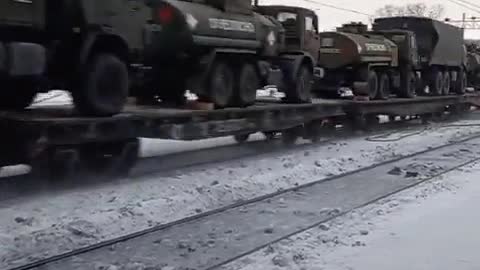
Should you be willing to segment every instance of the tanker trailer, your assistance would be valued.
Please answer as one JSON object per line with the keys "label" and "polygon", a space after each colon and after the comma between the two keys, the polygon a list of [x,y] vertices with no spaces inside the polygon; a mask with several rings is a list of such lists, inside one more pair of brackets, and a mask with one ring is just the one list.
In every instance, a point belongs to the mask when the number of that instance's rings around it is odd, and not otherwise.
{"label": "tanker trailer", "polygon": [[[153,0],[148,2],[153,9],[154,19],[146,32],[145,62],[153,68],[147,73],[144,86],[136,90],[134,94],[138,100],[148,101],[157,96],[164,101],[178,104],[184,102],[184,90],[188,89],[197,95],[201,101],[212,103],[218,108],[234,106],[248,106],[255,102],[257,89],[266,84],[269,78],[278,78],[275,84],[286,94],[286,101],[297,103],[310,102],[310,93],[315,61],[308,53],[300,50],[290,53],[285,44],[285,30],[280,22],[270,16],[266,16],[254,11],[250,0],[207,0],[198,2],[175,0]],[[273,76],[272,70],[277,70],[277,76]]]}
{"label": "tanker trailer", "polygon": [[428,85],[428,94],[433,95],[445,95],[449,94],[451,90],[459,94],[464,94],[467,80],[466,67],[466,56],[463,44],[464,44],[463,29],[456,27],[442,22],[427,18],[413,17],[388,17],[376,19],[373,26],[373,31],[390,31],[407,30],[415,33],[417,41],[418,51],[420,62],[420,69],[421,77],[418,78],[419,81],[418,94],[427,94],[426,89]]}
{"label": "tanker trailer", "polygon": [[325,77],[314,86],[314,90],[321,95],[338,95],[338,90],[344,87],[352,89],[356,96],[366,96],[370,99],[387,99],[393,91],[401,97],[411,98],[415,96],[415,72],[416,58],[409,45],[412,38],[414,43],[413,34],[407,31],[391,32],[374,32],[368,31],[367,26],[361,23],[350,23],[338,28],[336,32],[329,32],[321,33],[321,46],[319,60],[319,66],[325,69]]}

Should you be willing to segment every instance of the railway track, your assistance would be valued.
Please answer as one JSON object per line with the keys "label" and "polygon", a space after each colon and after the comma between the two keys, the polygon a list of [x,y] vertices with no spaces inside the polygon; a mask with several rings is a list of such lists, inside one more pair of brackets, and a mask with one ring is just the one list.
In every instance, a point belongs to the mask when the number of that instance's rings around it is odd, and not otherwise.
{"label": "railway track", "polygon": [[[287,146],[281,143],[280,139],[270,140],[261,140],[261,136],[256,136],[253,141],[244,143],[203,149],[141,158],[128,178],[114,179],[107,177],[96,177],[95,175],[81,176],[78,177],[81,181],[74,180],[62,182],[52,182],[47,179],[39,178],[33,175],[23,174],[0,178],[0,202],[15,199],[19,197],[26,196],[43,192],[51,192],[60,189],[72,189],[89,185],[93,186],[107,184],[112,182],[125,181],[151,175],[157,175],[168,174],[180,170],[188,170],[193,167],[227,161],[233,161],[239,159],[255,156],[268,155],[288,151],[299,151],[311,147],[311,144],[304,141],[294,145]],[[352,132],[351,128],[340,127],[333,131],[327,129],[318,145],[326,144],[333,141],[337,141],[348,138],[354,138],[368,135],[373,136],[379,135],[388,132],[394,133],[403,131],[406,129],[417,129],[411,132],[420,132],[429,126],[416,119],[409,119],[399,121],[382,123],[369,131],[358,133]],[[443,122],[447,126],[453,119]],[[25,170],[24,166],[21,170]]]}
{"label": "railway track", "polygon": [[307,184],[238,203],[181,220],[124,236],[12,269],[13,270],[36,269],[94,269],[99,265],[121,265],[136,264],[160,269],[165,266],[184,267],[184,269],[217,269],[230,262],[272,244],[309,229],[352,210],[374,202],[476,161],[480,160],[480,140],[480,134],[465,139],[440,146],[341,175]]}

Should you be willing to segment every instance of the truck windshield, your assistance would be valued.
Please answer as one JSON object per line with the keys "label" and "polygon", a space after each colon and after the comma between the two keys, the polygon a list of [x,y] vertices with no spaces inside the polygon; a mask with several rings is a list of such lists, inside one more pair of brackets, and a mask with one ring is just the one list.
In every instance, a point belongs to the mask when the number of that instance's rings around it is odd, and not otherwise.
{"label": "truck windshield", "polygon": [[277,16],[278,21],[282,23],[287,22],[296,22],[297,18],[297,14],[288,12],[279,12]]}

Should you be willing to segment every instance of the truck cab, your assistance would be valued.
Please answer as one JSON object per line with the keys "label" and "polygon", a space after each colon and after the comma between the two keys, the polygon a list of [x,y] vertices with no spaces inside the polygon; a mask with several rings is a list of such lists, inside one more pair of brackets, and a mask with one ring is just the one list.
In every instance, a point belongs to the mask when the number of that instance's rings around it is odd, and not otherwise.
{"label": "truck cab", "polygon": [[143,0],[116,1],[76,0],[44,0],[26,1],[4,0],[0,2],[0,84],[2,88],[0,95],[0,109],[19,110],[29,106],[37,92],[46,91],[52,88],[70,90],[76,109],[81,115],[100,116],[109,116],[121,112],[127,100],[129,89],[129,72],[136,60],[134,55],[140,55],[143,48],[143,29],[152,16],[151,10]]}
{"label": "truck cab", "polygon": [[373,32],[383,36],[394,42],[398,48],[398,63],[400,66],[407,65],[411,66],[415,70],[421,69],[416,36],[413,32],[406,30],[392,30],[390,31],[383,31]]}
{"label": "truck cab", "polygon": [[315,65],[318,60],[320,45],[320,39],[318,23],[318,17],[313,10],[298,7],[271,5],[266,5],[262,6],[257,6],[256,11],[264,15],[273,17],[274,18],[281,23],[285,30],[285,43],[286,45],[285,50],[290,53],[301,52],[307,52],[315,61]]}

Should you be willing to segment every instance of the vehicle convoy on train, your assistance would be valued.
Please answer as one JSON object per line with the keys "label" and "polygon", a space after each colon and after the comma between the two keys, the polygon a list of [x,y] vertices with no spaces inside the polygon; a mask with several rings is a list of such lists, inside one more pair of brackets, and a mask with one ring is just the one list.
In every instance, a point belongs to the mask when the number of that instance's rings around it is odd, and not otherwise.
{"label": "vehicle convoy on train", "polygon": [[335,94],[340,87],[350,87],[358,95],[367,95],[371,99],[387,99],[392,94],[405,98],[412,98],[418,95],[446,95],[452,92],[459,94],[464,94],[467,80],[463,30],[454,26],[427,18],[409,17],[376,18],[371,31],[365,25],[356,23],[346,24],[341,27],[335,32],[322,33],[319,65],[325,68],[325,76],[314,88],[325,93]]}
{"label": "vehicle convoy on train", "polygon": [[48,91],[52,89],[66,89],[71,92],[77,109],[82,115],[107,116],[121,112],[128,97],[129,85],[128,67],[135,62],[134,53],[142,48],[142,29],[151,16],[151,10],[140,1],[130,1],[125,5],[119,1],[71,0],[54,1],[50,0],[38,0],[34,1],[0,1],[0,80],[3,88],[0,94],[0,109],[22,109],[30,105],[36,93]]}
{"label": "vehicle convoy on train", "polygon": [[476,44],[467,44],[467,60],[468,80],[469,86],[477,90],[480,90],[480,45]]}
{"label": "vehicle convoy on train", "polygon": [[[198,1],[165,0],[149,2],[155,13],[153,23],[147,28],[145,58],[145,64],[152,68],[134,88],[133,94],[138,100],[148,103],[158,97],[162,100],[179,104],[183,103],[185,88],[198,95],[200,100],[212,103],[218,108],[237,106],[242,107],[255,103],[256,90],[268,83],[277,85],[281,91],[285,92],[287,102],[296,103],[310,102],[311,81],[314,75],[319,46],[317,19],[312,16],[313,12],[307,14],[304,9],[284,7],[294,18],[275,18],[269,15],[272,10],[280,7],[253,6],[250,0],[210,0]],[[309,19],[307,26],[302,20],[306,15]]]}

